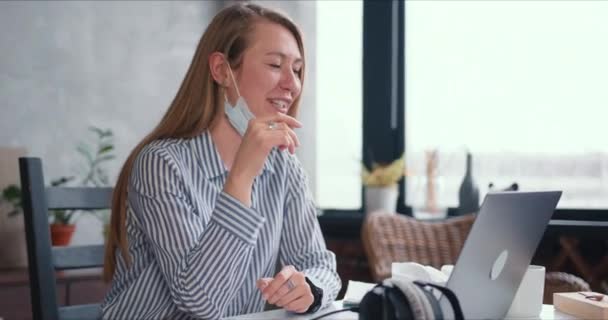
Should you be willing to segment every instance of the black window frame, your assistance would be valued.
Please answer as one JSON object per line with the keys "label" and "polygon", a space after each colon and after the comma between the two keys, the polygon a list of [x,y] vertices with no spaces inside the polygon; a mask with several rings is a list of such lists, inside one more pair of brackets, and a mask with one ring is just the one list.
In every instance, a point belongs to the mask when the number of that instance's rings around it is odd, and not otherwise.
{"label": "black window frame", "polygon": [[[405,71],[407,67],[405,63],[405,0],[363,0],[363,85],[362,89],[363,101],[363,132],[362,155],[364,163],[368,166],[373,162],[388,162],[398,158],[406,151],[405,138]],[[570,209],[557,209],[552,220],[599,221],[608,221],[608,209],[568,208]],[[362,207],[354,210],[324,209],[322,213],[337,216],[359,219],[363,216],[365,209],[364,185],[361,189]],[[407,192],[405,186],[405,178],[399,184],[399,193],[397,211],[401,214],[412,215],[412,209],[404,204]],[[448,208],[448,215],[456,215],[456,208]]]}

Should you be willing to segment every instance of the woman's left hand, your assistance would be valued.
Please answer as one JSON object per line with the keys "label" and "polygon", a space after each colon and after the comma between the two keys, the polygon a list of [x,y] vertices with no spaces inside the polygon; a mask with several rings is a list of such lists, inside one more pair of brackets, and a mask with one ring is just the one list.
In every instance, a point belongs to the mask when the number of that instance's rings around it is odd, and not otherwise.
{"label": "woman's left hand", "polygon": [[298,313],[302,313],[306,311],[314,301],[314,297],[303,273],[298,271],[292,266],[286,266],[273,278],[262,278],[257,281],[257,286],[261,291],[264,298],[268,303],[276,305],[290,311]]}

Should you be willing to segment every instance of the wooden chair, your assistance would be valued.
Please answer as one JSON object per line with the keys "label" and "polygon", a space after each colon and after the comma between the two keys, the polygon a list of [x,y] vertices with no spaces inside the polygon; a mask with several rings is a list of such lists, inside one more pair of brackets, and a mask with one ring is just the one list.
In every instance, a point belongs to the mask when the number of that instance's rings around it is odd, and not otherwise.
{"label": "wooden chair", "polygon": [[[367,216],[362,228],[362,238],[364,249],[368,258],[371,273],[374,281],[380,281],[391,276],[391,263],[410,261],[439,268],[445,264],[454,264],[462,248],[475,219],[475,215],[470,215],[452,218],[436,222],[423,222],[407,216],[396,214],[388,214],[381,212],[374,212]],[[544,303],[552,304],[552,293],[559,292],[589,291],[589,285],[583,280],[573,275],[559,272],[550,272],[546,274]]]}
{"label": "wooden chair", "polygon": [[48,221],[48,211],[52,209],[86,210],[110,208],[112,188],[73,188],[45,187],[41,159],[35,158],[21,157],[19,161],[21,183],[28,256],[31,301],[33,318],[39,320],[96,319],[100,317],[99,304],[93,304],[59,307],[56,295],[56,279],[55,272],[61,270],[99,267],[103,265],[104,245],[75,246],[67,247],[52,247]]}

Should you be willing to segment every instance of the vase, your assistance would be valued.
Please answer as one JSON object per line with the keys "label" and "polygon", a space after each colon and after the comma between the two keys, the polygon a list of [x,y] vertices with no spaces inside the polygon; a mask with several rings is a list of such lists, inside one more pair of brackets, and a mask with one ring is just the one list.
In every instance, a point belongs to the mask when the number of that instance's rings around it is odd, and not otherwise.
{"label": "vase", "polygon": [[388,213],[396,213],[397,207],[398,192],[397,185],[391,185],[393,186],[379,187],[373,187],[367,186],[365,189],[365,199],[366,213],[370,213],[376,211],[382,211]]}
{"label": "vase", "polygon": [[67,225],[54,223],[50,225],[51,237],[53,247],[54,246],[67,246],[70,242],[73,234],[75,230],[75,225],[71,224]]}
{"label": "vase", "polygon": [[458,214],[463,215],[478,212],[479,208],[479,189],[473,177],[472,172],[472,157],[471,153],[467,153],[466,158],[466,170],[465,175],[459,189],[459,201]]}

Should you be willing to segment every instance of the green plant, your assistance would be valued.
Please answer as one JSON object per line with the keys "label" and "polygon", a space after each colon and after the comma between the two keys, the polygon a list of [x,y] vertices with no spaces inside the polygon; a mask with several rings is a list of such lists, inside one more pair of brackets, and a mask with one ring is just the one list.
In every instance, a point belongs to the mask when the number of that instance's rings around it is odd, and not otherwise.
{"label": "green plant", "polygon": [[[75,215],[76,211],[72,210],[51,210],[50,213],[53,218],[53,223],[56,223],[66,225],[70,224]],[[51,182],[51,186],[56,187],[67,184],[69,182],[75,179],[75,177],[61,177],[52,181]]]}
{"label": "green plant", "polygon": [[81,143],[77,146],[76,150],[82,155],[85,160],[85,166],[83,172],[83,178],[79,185],[83,186],[93,186],[97,187],[110,185],[109,184],[108,174],[103,166],[103,164],[115,158],[114,152],[113,133],[109,128],[104,130],[96,127],[90,127],[89,130],[95,134],[96,140],[93,144]]}
{"label": "green plant", "polygon": [[[97,187],[109,185],[109,178],[104,164],[115,158],[114,152],[113,133],[110,129],[102,129],[92,126],[88,130],[95,135],[93,142],[80,142],[75,150],[80,154],[83,161],[80,171],[81,178],[77,185],[87,187]],[[21,189],[15,185],[10,185],[3,190],[2,195],[3,200],[11,205],[12,209],[7,215],[14,216],[22,212],[22,208]],[[49,212],[53,223],[66,224],[70,224],[74,222],[78,215],[78,211],[72,210],[52,210]],[[53,187],[63,186],[78,179],[74,176],[63,176],[51,181],[50,185]],[[103,220],[103,216],[107,214],[107,210],[96,210],[88,212]]]}
{"label": "green plant", "polygon": [[3,200],[8,203],[13,208],[9,211],[8,216],[11,217],[19,214],[22,210],[21,190],[18,186],[14,185],[9,185],[3,190],[2,195]]}
{"label": "green plant", "polygon": [[[94,144],[90,144],[80,143],[77,150],[82,156],[85,161],[83,172],[83,179],[80,184],[89,187],[101,187],[110,185],[107,170],[104,165],[115,158],[114,136],[112,130],[108,129],[101,129],[93,126],[88,128],[90,132],[94,133],[96,139]],[[104,225],[109,222],[109,210],[90,210],[88,212],[98,218]]]}
{"label": "green plant", "polygon": [[371,169],[368,169],[364,164],[362,167],[362,181],[365,186],[374,187],[386,187],[395,185],[400,179],[406,175],[404,154],[401,157],[388,164],[384,164],[373,163]]}
{"label": "green plant", "polygon": [[[82,160],[81,169],[81,179],[77,186],[90,187],[99,187],[109,185],[109,178],[104,164],[115,158],[114,154],[113,133],[110,129],[102,129],[92,126],[88,130],[94,134],[94,142],[80,142],[75,150],[81,155]],[[80,211],[70,210],[52,210],[53,223],[66,224],[71,224],[76,218],[76,214]],[[63,185],[73,180],[75,177],[61,177],[50,184],[56,186]],[[93,214],[102,221],[108,210],[90,210],[85,212]]]}

